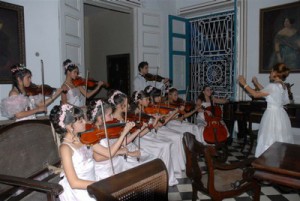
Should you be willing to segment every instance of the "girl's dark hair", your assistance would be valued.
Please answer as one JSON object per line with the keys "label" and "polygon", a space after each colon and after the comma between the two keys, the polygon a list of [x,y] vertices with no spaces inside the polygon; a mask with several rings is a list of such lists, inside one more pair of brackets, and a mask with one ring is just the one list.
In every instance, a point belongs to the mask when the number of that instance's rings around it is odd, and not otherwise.
{"label": "girl's dark hair", "polygon": [[148,65],[148,62],[144,61],[143,61],[139,63],[138,67],[139,73],[143,67],[144,69],[144,66]]}
{"label": "girl's dark hair", "polygon": [[169,94],[176,92],[177,92],[179,91],[175,88],[170,88],[168,91]]}
{"label": "girl's dark hair", "polygon": [[[97,117],[104,115],[102,113],[102,109],[100,103],[99,105],[99,101],[102,101],[103,108],[104,114],[107,110],[107,109],[111,108],[111,105],[107,103],[107,102],[100,99],[96,100],[93,100],[89,102],[87,112],[87,116],[89,120],[93,123],[95,123],[97,119]],[[94,111],[95,109],[96,111],[96,113],[95,114]],[[98,102],[98,106],[97,104]],[[94,114],[93,116],[93,112]]]}
{"label": "girl's dark hair", "polygon": [[78,120],[84,117],[84,115],[83,111],[79,107],[73,106],[63,114],[62,107],[61,105],[57,105],[55,106],[54,106],[50,113],[49,119],[53,125],[54,128],[57,133],[62,135],[63,138],[67,131],[64,125],[64,128],[59,124],[61,115],[65,115],[65,117],[63,121],[63,124],[66,125],[73,123],[74,123]]}
{"label": "girl's dark hair", "polygon": [[154,100],[156,97],[160,97],[162,95],[161,91],[162,92],[160,89],[153,87],[151,91],[146,90],[147,87],[146,86],[145,90],[144,90],[147,95],[148,93],[149,98],[150,96],[151,102],[154,102]]}
{"label": "girl's dark hair", "polygon": [[287,80],[286,79],[289,75],[290,69],[283,63],[279,63],[275,64],[272,68],[274,72],[275,71],[277,76],[283,81]]}
{"label": "girl's dark hair", "polygon": [[115,110],[117,105],[121,104],[127,97],[127,95],[117,90],[110,90],[108,93],[108,103],[111,104],[113,110]]}
{"label": "girl's dark hair", "polygon": [[[197,99],[201,100],[202,102],[206,102],[205,96],[204,93],[203,93],[206,88],[211,87],[208,85],[204,85],[201,92],[198,96]],[[212,99],[212,97],[209,98]],[[212,100],[211,101],[212,103]]]}
{"label": "girl's dark hair", "polygon": [[24,77],[29,74],[30,75],[32,75],[31,71],[21,64],[16,64],[12,66],[11,65],[12,81],[13,86],[15,86],[19,92],[20,94],[21,92],[18,86],[18,79],[19,77],[22,81]]}
{"label": "girl's dark hair", "polygon": [[63,66],[65,70],[65,76],[67,73],[67,71],[71,71],[70,72],[74,70],[74,69],[78,69],[78,66],[74,64],[71,63],[73,62],[69,59],[68,59],[63,62]]}
{"label": "girl's dark hair", "polygon": [[143,91],[134,91],[131,98],[130,111],[130,112],[134,112],[136,109],[137,107],[138,109],[138,100],[142,100],[144,98],[148,98],[149,96],[150,95],[146,93],[142,90]]}

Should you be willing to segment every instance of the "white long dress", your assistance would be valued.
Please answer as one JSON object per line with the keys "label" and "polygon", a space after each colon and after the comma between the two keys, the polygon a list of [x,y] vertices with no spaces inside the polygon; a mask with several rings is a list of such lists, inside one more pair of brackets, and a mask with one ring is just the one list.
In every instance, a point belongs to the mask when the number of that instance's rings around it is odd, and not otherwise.
{"label": "white long dress", "polygon": [[[71,144],[64,142],[61,144],[65,144],[69,146],[73,151],[72,160],[73,166],[77,175],[78,179],[86,180],[95,181],[94,166],[94,161],[92,157],[92,148],[88,148],[85,146],[79,147],[81,148],[75,149]],[[62,185],[64,190],[62,194],[59,195],[59,199],[62,201],[95,201],[95,199],[90,197],[87,191],[88,190],[76,189],[72,189],[70,186],[66,176],[65,176],[63,172],[61,174],[62,179],[60,180],[59,184]]]}
{"label": "white long dress", "polygon": [[71,88],[70,86],[65,83],[65,84],[69,89],[67,93],[67,102],[72,105],[79,107],[80,107],[84,106],[85,98],[81,93],[79,89],[75,87],[76,88]]}
{"label": "white long dress", "polygon": [[199,125],[191,123],[187,121],[181,121],[183,122],[176,120],[172,120],[168,122],[166,126],[168,126],[167,127],[180,132],[183,133],[188,132],[194,135],[195,135],[196,140],[205,144],[205,142],[203,136],[203,132],[205,125]]}
{"label": "white long dress", "polygon": [[[114,173],[116,174],[132,168],[152,160],[156,158],[153,155],[148,153],[141,149],[140,151],[141,153],[140,159],[138,162],[136,157],[132,157],[128,156],[125,160],[124,156],[119,156],[119,155],[112,157],[112,165],[110,160],[106,160],[97,162],[96,160],[95,164],[95,169],[96,181],[104,179],[113,175],[112,166],[113,163]],[[138,149],[133,143],[128,143],[127,147],[129,151],[134,151]],[[101,146],[108,147],[107,140],[107,138],[105,138],[100,141]],[[115,140],[117,139],[111,139],[109,140],[110,146],[117,141]]]}
{"label": "white long dress", "polygon": [[267,92],[269,94],[266,98],[267,104],[267,108],[264,113],[262,117],[259,129],[258,136],[258,141],[255,154],[255,157],[258,157],[276,141],[289,143],[293,143],[293,139],[290,119],[287,113],[282,106],[289,102],[287,90],[284,89],[281,84],[277,83],[271,83],[261,91]]}
{"label": "white long dress", "polygon": [[181,178],[182,176],[182,171],[186,170],[185,169],[185,164],[186,160],[183,145],[182,140],[183,136],[181,132],[177,131],[178,130],[171,129],[165,126],[161,126],[156,132],[159,138],[167,140],[172,142],[171,149],[171,155],[174,169],[176,178]]}
{"label": "white long dress", "polygon": [[[173,161],[171,151],[171,147],[173,147],[173,142],[166,138],[164,138],[157,134],[152,130],[140,138],[140,147],[147,152],[150,153],[156,157],[154,158],[160,158],[164,163],[165,164],[168,171],[169,181],[169,186],[173,186],[177,184],[178,184],[178,182],[175,176],[174,168],[173,165]],[[138,144],[138,137],[135,141],[136,144]]]}

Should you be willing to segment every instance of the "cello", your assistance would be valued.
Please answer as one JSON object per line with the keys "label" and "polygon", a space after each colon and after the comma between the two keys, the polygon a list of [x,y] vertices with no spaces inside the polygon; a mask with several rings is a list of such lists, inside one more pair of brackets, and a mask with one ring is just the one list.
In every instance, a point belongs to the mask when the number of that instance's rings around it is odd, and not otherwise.
{"label": "cello", "polygon": [[[222,122],[222,110],[220,106],[215,106],[213,105],[205,108],[204,116],[207,123],[207,124],[204,129],[203,134],[204,140],[208,143],[213,144],[217,144],[223,142],[225,142],[227,139],[228,132],[225,126]],[[205,111],[210,111],[211,115],[210,115]]]}

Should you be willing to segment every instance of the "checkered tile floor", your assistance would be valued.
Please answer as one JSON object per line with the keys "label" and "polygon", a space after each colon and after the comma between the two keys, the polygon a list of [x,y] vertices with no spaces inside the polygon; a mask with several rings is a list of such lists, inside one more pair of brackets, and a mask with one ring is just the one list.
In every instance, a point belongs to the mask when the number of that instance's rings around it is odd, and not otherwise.
{"label": "checkered tile floor", "polygon": [[[263,201],[300,201],[300,190],[289,189],[285,187],[277,186],[271,184],[269,185],[262,185],[261,192],[260,200]],[[192,201],[192,189],[190,180],[186,177],[183,172],[183,178],[178,179],[179,184],[175,186],[169,187],[169,194],[168,192],[169,201]],[[234,141],[229,148],[230,155],[228,159],[229,162],[237,161],[243,158],[243,154],[241,152],[241,147],[239,142]],[[250,193],[245,193],[239,196],[234,198],[224,199],[224,201],[251,201],[252,199]],[[198,191],[198,197],[201,201],[205,201],[212,200],[207,196]],[[200,166],[204,163],[200,161]]]}

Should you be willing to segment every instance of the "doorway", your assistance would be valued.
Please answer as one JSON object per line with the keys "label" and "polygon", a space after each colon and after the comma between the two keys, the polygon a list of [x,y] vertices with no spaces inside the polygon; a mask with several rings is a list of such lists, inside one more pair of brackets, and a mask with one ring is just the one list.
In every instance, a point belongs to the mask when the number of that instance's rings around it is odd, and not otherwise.
{"label": "doorway", "polygon": [[[121,11],[112,7],[108,8],[107,5],[102,7],[101,4],[90,4],[84,3],[84,38],[85,66],[95,80],[102,80],[110,83],[110,89],[118,89],[129,95],[130,95],[130,72],[132,72],[129,64],[133,59],[134,36],[133,31],[133,15],[131,12]],[[107,91],[102,89],[97,97],[106,97]],[[120,77],[119,73],[123,73],[123,70],[126,74],[126,76]]]}
{"label": "doorway", "polygon": [[111,55],[107,56],[107,70],[108,74],[107,74],[109,85],[110,83],[110,88],[115,89],[117,89],[130,96],[130,54],[121,54],[119,55]]}

